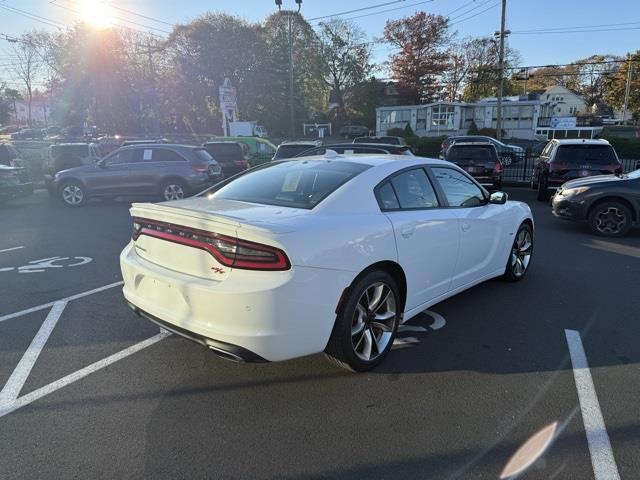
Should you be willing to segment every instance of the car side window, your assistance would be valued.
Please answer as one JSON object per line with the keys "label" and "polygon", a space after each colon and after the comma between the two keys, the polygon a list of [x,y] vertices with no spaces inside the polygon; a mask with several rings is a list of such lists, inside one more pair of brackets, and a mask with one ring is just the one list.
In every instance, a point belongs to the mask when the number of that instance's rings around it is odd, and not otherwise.
{"label": "car side window", "polygon": [[470,178],[464,174],[451,168],[442,168],[434,167],[432,170],[447,199],[450,207],[474,207],[486,204],[486,198],[482,189]]}
{"label": "car side window", "polygon": [[128,149],[129,150],[124,150],[117,152],[105,159],[105,165],[115,165],[132,163],[134,160],[134,150]]}
{"label": "car side window", "polygon": [[386,181],[382,186],[378,188],[377,193],[377,197],[379,205],[382,210],[395,210],[400,208],[399,203],[390,181]]}
{"label": "car side window", "polygon": [[431,208],[439,206],[435,192],[425,171],[421,168],[416,168],[399,174],[392,178],[390,182],[397,197],[397,200],[401,209],[408,209]]}
{"label": "car side window", "polygon": [[[168,149],[145,149],[143,156],[143,161],[164,162],[175,162],[184,161],[184,158],[178,153]],[[146,152],[152,152],[149,154]]]}

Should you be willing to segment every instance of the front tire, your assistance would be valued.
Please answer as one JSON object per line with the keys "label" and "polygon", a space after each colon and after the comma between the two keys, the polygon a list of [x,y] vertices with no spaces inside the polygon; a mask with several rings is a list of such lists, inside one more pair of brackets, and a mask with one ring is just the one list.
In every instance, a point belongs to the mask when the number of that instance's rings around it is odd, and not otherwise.
{"label": "front tire", "polygon": [[542,176],[541,176],[538,181],[537,188],[538,193],[537,194],[537,200],[540,201],[548,201],[550,197],[550,193],[548,188],[546,179]]}
{"label": "front tire", "polygon": [[506,281],[515,282],[520,281],[526,274],[528,270],[532,256],[533,250],[533,230],[529,224],[523,223],[519,228],[517,232],[512,246],[503,277]]}
{"label": "front tire", "polygon": [[631,227],[632,221],[631,213],[625,205],[619,202],[613,201],[608,201],[597,205],[592,209],[587,220],[592,231],[598,235],[608,237],[620,237],[625,235]]}
{"label": "front tire", "polygon": [[59,195],[62,202],[66,207],[77,208],[86,204],[87,200],[87,193],[84,186],[80,183],[75,181],[65,182],[60,188]]}
{"label": "front tire", "polygon": [[390,275],[383,271],[372,271],[361,277],[349,288],[349,292],[337,316],[335,324],[325,352],[329,358],[343,368],[358,372],[366,371],[378,365],[386,356],[394,341],[400,317],[400,297],[396,283]]}

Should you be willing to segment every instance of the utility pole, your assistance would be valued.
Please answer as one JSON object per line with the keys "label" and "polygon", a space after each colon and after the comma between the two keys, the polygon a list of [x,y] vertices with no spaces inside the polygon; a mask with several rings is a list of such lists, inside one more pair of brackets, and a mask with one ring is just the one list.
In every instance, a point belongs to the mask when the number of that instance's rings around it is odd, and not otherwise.
{"label": "utility pole", "polygon": [[148,61],[148,68],[150,85],[147,90],[147,106],[152,114],[152,128],[154,135],[159,137],[160,133],[159,128],[159,122],[158,113],[155,107],[157,101],[156,80],[156,73],[152,55],[163,50],[163,47],[151,45],[151,39],[148,37],[146,44],[137,44],[136,47],[143,49],[140,53],[146,53]]}
{"label": "utility pole", "polygon": [[289,59],[289,85],[290,129],[291,138],[295,137],[295,117],[294,94],[294,80],[293,57],[293,17],[295,14],[300,12],[302,0],[294,0],[298,6],[297,12],[290,10],[281,10],[282,0],[275,0],[275,4],[276,4],[280,13],[287,16]]}
{"label": "utility pole", "polygon": [[627,111],[630,92],[630,87],[632,75],[632,65],[631,56],[632,55],[628,54],[628,68],[626,82],[624,101],[623,105],[622,114],[622,125],[625,125],[626,119],[626,115]]}
{"label": "utility pole", "polygon": [[504,83],[504,48],[506,32],[505,33],[506,11],[506,0],[502,0],[501,27],[500,26],[499,39],[500,43],[499,48],[499,80],[497,100],[496,117],[496,136],[497,140],[501,140],[502,134],[502,102]]}

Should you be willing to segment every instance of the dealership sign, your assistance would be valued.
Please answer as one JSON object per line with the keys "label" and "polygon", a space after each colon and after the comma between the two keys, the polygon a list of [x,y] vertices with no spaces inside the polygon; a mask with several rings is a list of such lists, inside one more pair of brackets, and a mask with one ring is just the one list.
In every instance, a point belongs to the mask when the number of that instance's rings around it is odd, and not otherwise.
{"label": "dealership sign", "polygon": [[219,99],[220,109],[222,113],[222,120],[224,135],[227,136],[228,132],[228,122],[233,122],[237,121],[237,100],[236,89],[231,84],[230,79],[225,78],[222,84],[219,88]]}

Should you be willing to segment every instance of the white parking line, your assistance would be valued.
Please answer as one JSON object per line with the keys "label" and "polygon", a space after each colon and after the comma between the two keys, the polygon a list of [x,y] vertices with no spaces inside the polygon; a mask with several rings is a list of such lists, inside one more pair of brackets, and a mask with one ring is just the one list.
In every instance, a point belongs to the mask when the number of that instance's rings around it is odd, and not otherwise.
{"label": "white parking line", "polygon": [[573,372],[589,448],[594,474],[596,480],[620,480],[620,475],[613,454],[609,437],[607,432],[585,353],[579,332],[574,330],[565,330],[566,338],[573,368]]}
{"label": "white parking line", "polygon": [[162,340],[172,334],[167,332],[162,332],[145,340],[79,370],[62,378],[29,393],[17,399],[12,403],[4,407],[0,404],[0,418],[8,414],[60,389],[112,364],[144,349]]}
{"label": "white parking line", "polygon": [[122,285],[124,281],[120,281],[83,292],[51,302],[9,314],[0,317],[0,322],[21,316],[52,307],[56,302],[68,302],[74,300],[103,291]]}
{"label": "white parking line", "polygon": [[7,407],[15,401],[28,377],[37,359],[59,319],[67,304],[65,301],[56,302],[43,323],[5,385],[0,392],[0,411]]}
{"label": "white parking line", "polygon": [[0,250],[0,253],[3,253],[18,250],[26,247],[22,246],[16,246],[18,247],[14,247],[3,249]]}

